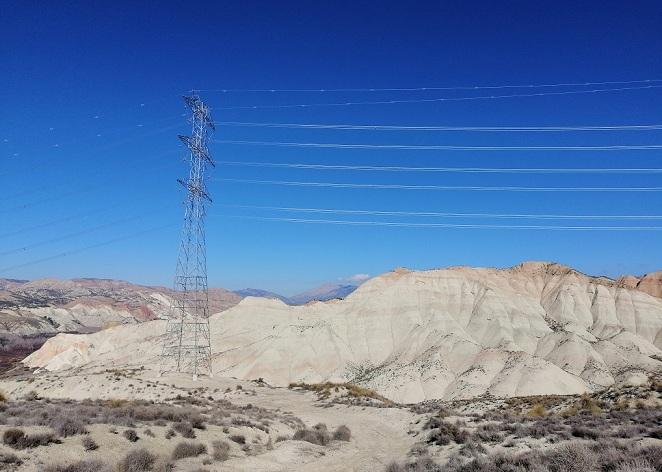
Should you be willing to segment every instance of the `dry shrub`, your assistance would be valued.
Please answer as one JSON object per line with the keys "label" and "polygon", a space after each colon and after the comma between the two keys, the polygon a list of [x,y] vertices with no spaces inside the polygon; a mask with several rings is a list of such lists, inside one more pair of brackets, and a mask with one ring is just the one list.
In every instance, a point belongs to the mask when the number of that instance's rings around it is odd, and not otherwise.
{"label": "dry shrub", "polygon": [[229,439],[238,444],[246,444],[246,439],[244,435],[232,435],[228,437],[230,438]]}
{"label": "dry shrub", "polygon": [[407,470],[405,466],[397,462],[393,461],[386,466],[385,472],[406,472]]}
{"label": "dry shrub", "polygon": [[106,401],[106,405],[111,408],[118,408],[124,406],[128,403],[128,400],[122,399],[110,399]]}
{"label": "dry shrub", "polygon": [[454,442],[460,444],[465,443],[469,436],[466,430],[458,428],[455,424],[449,423],[438,417],[431,417],[422,428],[425,430],[430,430],[427,440],[428,444],[445,445]]}
{"label": "dry shrub", "polygon": [[602,408],[598,404],[596,400],[588,394],[586,393],[581,395],[580,400],[579,398],[578,406],[581,410],[589,412],[592,414],[598,414],[602,412]]}
{"label": "dry shrub", "polygon": [[321,398],[326,398],[330,396],[332,392],[339,392],[341,388],[344,388],[348,396],[356,398],[368,398],[378,400],[391,405],[393,402],[382,396],[370,389],[349,383],[338,383],[326,382],[324,383],[313,384],[299,383],[290,383],[288,386],[289,389],[299,388],[300,389],[312,391],[318,394]]}
{"label": "dry shrub", "polygon": [[551,468],[554,472],[583,472],[595,470],[598,463],[598,457],[589,447],[581,443],[569,443],[558,447],[548,453],[548,457]]}
{"label": "dry shrub", "polygon": [[213,449],[212,455],[214,460],[219,461],[225,461],[229,459],[230,445],[226,441],[217,440],[212,442],[212,451]]}
{"label": "dry shrub", "polygon": [[74,418],[56,417],[51,421],[50,426],[55,430],[58,435],[66,438],[67,437],[80,434],[87,434],[88,432],[84,424],[80,421]]}
{"label": "dry shrub", "polygon": [[173,460],[178,460],[184,458],[191,457],[195,457],[208,451],[205,445],[201,443],[189,442],[184,441],[179,443],[178,444],[173,451],[171,456]]}
{"label": "dry shrub", "polygon": [[602,435],[599,430],[587,427],[578,426],[574,426],[571,431],[572,436],[586,439],[595,440],[599,439]]}
{"label": "dry shrub", "polygon": [[346,441],[350,441],[351,437],[351,433],[350,429],[346,426],[345,425],[341,425],[334,431],[333,435],[333,439],[335,440]]}
{"label": "dry shrub", "polygon": [[25,435],[25,432],[23,430],[16,428],[12,428],[7,430],[3,433],[3,444],[12,447],[16,446],[22,439]]}
{"label": "dry shrub", "polygon": [[136,442],[139,438],[135,430],[132,429],[128,429],[123,432],[123,436],[128,440],[131,442]]}
{"label": "dry shrub", "polygon": [[330,442],[330,436],[327,430],[326,425],[318,424],[312,429],[300,429],[295,432],[293,436],[293,440],[300,440],[308,442],[314,444],[325,446]]}
{"label": "dry shrub", "polygon": [[479,442],[472,440],[468,440],[460,449],[460,455],[467,457],[476,457],[486,453],[485,447]]}
{"label": "dry shrub", "polygon": [[60,443],[60,441],[56,439],[52,433],[39,433],[30,435],[26,435],[23,430],[17,428],[13,428],[5,431],[3,435],[3,443],[11,448],[19,450],[23,449],[34,448],[41,446],[46,446],[52,443]]}
{"label": "dry shrub", "polygon": [[91,438],[87,436],[81,440],[83,446],[86,451],[91,451],[95,450],[99,448],[98,444]]}
{"label": "dry shrub", "polygon": [[533,405],[531,409],[527,412],[528,416],[533,417],[543,417],[548,415],[547,411],[545,407],[542,403],[538,403],[534,405]]}
{"label": "dry shrub", "polygon": [[172,472],[174,469],[174,465],[168,458],[161,458],[157,459],[151,470],[153,472]]}
{"label": "dry shrub", "polygon": [[151,471],[156,461],[156,456],[143,448],[130,451],[117,465],[118,472],[140,472]]}
{"label": "dry shrub", "polygon": [[43,472],[110,472],[112,468],[100,461],[94,460],[84,460],[69,464],[55,465],[46,466],[43,470]]}
{"label": "dry shrub", "polygon": [[195,432],[193,431],[193,427],[190,423],[186,422],[181,422],[173,424],[172,428],[177,432],[184,438],[192,439],[196,438]]}
{"label": "dry shrub", "polygon": [[15,465],[17,466],[22,464],[21,458],[12,453],[8,453],[0,452],[0,470],[4,470],[6,468],[2,465]]}
{"label": "dry shrub", "polygon": [[657,472],[651,465],[649,461],[644,458],[634,458],[626,461],[620,464],[613,472]]}

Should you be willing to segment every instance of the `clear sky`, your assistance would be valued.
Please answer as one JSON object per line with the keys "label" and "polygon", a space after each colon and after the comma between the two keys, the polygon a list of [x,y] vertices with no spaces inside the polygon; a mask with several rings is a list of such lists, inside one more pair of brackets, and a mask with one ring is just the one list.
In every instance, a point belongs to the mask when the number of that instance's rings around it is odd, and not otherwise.
{"label": "clear sky", "polygon": [[[219,122],[240,122],[422,126],[602,126],[662,124],[662,88],[640,88],[662,82],[624,83],[662,78],[662,5],[658,2],[309,2],[42,2],[4,1],[0,6],[0,189],[0,277],[110,277],[152,284],[171,285],[181,224],[183,191],[175,181],[187,172],[177,134],[190,133],[180,95],[189,89],[216,90],[201,92]],[[375,275],[398,266],[422,269],[454,265],[506,267],[527,260],[554,260],[593,274],[642,273],[662,269],[662,231],[574,231],[492,228],[488,225],[585,226],[662,226],[662,220],[558,220],[289,212],[243,206],[444,213],[585,215],[662,215],[662,192],[523,192],[422,189],[309,187],[232,182],[219,179],[481,187],[662,187],[662,174],[531,174],[358,171],[229,166],[224,161],[379,166],[513,168],[662,168],[662,150],[474,150],[288,147],[216,143],[210,147],[218,165],[211,173],[210,192],[214,201],[207,220],[210,285],[232,288],[257,287],[291,294],[323,282],[346,279],[359,272]],[[662,144],[662,130],[631,131],[501,132],[295,129],[219,125],[214,139],[236,141],[432,146],[609,146]],[[455,87],[602,82],[622,83],[587,86],[409,91],[301,92],[218,91],[238,89],[310,89]],[[479,225],[471,228],[333,225],[240,218],[235,216],[374,222]],[[272,105],[390,101],[534,94],[542,92],[556,94],[489,99],[281,108]],[[609,88],[630,89],[605,92],[557,94],[561,92]]]}

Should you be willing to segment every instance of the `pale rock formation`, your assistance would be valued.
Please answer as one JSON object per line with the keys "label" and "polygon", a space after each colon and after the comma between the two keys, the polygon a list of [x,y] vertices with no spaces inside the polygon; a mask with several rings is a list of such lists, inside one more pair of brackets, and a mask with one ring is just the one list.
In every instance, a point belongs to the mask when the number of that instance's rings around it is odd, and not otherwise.
{"label": "pale rock formation", "polygon": [[[555,263],[527,263],[505,270],[458,267],[420,272],[399,269],[368,280],[345,300],[311,303],[305,306],[288,306],[279,300],[248,297],[235,306],[210,318],[216,375],[246,379],[264,378],[269,384],[285,386],[292,382],[350,381],[369,387],[396,401],[413,402],[434,398],[455,399],[486,395],[503,396],[580,393],[662,372],[662,299],[605,278],[592,278]],[[28,366],[56,370],[86,366],[120,367],[157,363],[163,321],[153,321],[130,327],[120,326],[90,335],[58,335],[24,361]]]}

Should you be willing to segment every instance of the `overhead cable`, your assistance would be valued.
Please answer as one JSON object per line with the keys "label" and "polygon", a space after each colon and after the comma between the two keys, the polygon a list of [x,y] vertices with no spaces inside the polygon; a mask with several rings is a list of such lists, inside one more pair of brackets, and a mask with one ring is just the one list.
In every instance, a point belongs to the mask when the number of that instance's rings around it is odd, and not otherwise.
{"label": "overhead cable", "polygon": [[324,182],[296,181],[262,180],[223,178],[217,178],[211,180],[247,184],[274,185],[289,186],[312,187],[347,188],[382,189],[407,190],[428,190],[451,191],[496,191],[519,192],[658,192],[662,191],[662,187],[534,187],[512,186],[458,186],[424,185],[384,184],[371,184]]}
{"label": "overhead cable", "polygon": [[248,161],[224,161],[216,163],[220,165],[250,167],[287,168],[317,170],[342,170],[365,171],[394,172],[428,172],[451,173],[527,173],[542,174],[577,173],[582,174],[586,173],[615,174],[662,173],[662,168],[497,168],[467,167],[463,168],[455,167],[426,167],[404,166],[381,166],[359,165],[335,165],[291,163],[254,162]]}
{"label": "overhead cable", "polygon": [[514,94],[493,95],[454,97],[442,97],[423,99],[398,99],[371,101],[351,101],[324,103],[253,105],[215,107],[216,110],[255,109],[271,109],[294,108],[323,107],[336,107],[362,105],[378,105],[401,104],[430,103],[440,102],[465,101],[516,98],[584,94],[590,94],[611,92],[641,90],[658,88],[662,87],[662,85],[647,85],[645,86],[608,88],[551,92],[545,92]]}
{"label": "overhead cable", "polygon": [[645,79],[641,80],[617,81],[587,82],[575,82],[535,84],[509,84],[487,85],[459,86],[408,87],[376,88],[330,88],[308,89],[278,89],[274,88],[252,89],[223,88],[209,89],[196,89],[188,92],[199,92],[244,93],[248,92],[261,93],[303,93],[307,92],[316,93],[339,92],[382,92],[399,91],[404,92],[411,91],[415,92],[434,91],[471,90],[494,89],[521,88],[544,88],[580,86],[609,85],[648,84],[662,82],[662,79]]}
{"label": "overhead cable", "polygon": [[52,260],[76,254],[92,249],[112,244],[132,238],[162,230],[170,227],[177,226],[174,224],[167,224],[132,233],[122,236],[83,247],[76,248],[46,257],[15,265],[0,268],[0,273],[6,273],[6,272]]}
{"label": "overhead cable", "polygon": [[367,124],[358,125],[346,124],[293,123],[244,122],[230,121],[221,121],[215,123],[220,126],[303,129],[355,130],[392,131],[434,131],[453,132],[457,131],[478,132],[564,132],[587,131],[646,131],[662,129],[662,124],[628,125],[597,125],[575,126],[436,126],[430,125],[414,126]]}
{"label": "overhead cable", "polygon": [[396,222],[374,221],[329,220],[271,217],[248,216],[242,215],[222,215],[223,217],[230,218],[252,220],[312,224],[340,225],[357,226],[378,226],[393,227],[416,228],[446,228],[469,229],[495,229],[518,230],[587,231],[662,231],[662,226],[567,226],[545,225],[507,225],[485,224],[463,224],[441,223],[406,223]]}
{"label": "overhead cable", "polygon": [[640,145],[614,145],[592,146],[473,146],[451,145],[413,145],[391,144],[331,143],[299,142],[244,141],[240,140],[215,140],[214,142],[221,144],[259,146],[293,147],[316,148],[361,149],[421,150],[473,151],[611,151],[634,150],[653,150],[662,149],[662,144]]}
{"label": "overhead cable", "polygon": [[221,204],[222,207],[289,212],[332,214],[367,215],[376,216],[403,216],[426,217],[444,217],[502,219],[534,219],[553,220],[560,219],[579,220],[583,219],[600,220],[662,220],[662,215],[617,215],[545,214],[471,213],[436,212],[424,211],[394,211],[372,210],[340,209],[265,206],[245,205]]}

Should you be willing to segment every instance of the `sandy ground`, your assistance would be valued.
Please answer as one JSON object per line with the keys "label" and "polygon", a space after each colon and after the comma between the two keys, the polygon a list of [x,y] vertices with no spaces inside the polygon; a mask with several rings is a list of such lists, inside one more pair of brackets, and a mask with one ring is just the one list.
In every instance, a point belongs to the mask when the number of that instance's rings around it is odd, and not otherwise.
{"label": "sandy ground", "polygon": [[[161,401],[196,390],[195,395],[216,400],[225,399],[237,405],[251,404],[264,408],[292,413],[310,427],[320,422],[327,424],[330,430],[344,424],[350,428],[352,435],[350,442],[332,441],[327,447],[294,440],[274,442],[278,434],[292,434],[292,429],[277,424],[270,432],[274,450],[263,449],[258,455],[246,456],[233,442],[230,460],[203,465],[204,456],[177,461],[177,471],[196,470],[201,467],[210,471],[368,471],[383,470],[384,466],[393,460],[401,460],[416,440],[406,433],[419,416],[403,408],[381,408],[338,405],[319,401],[315,393],[279,388],[228,378],[201,379],[195,382],[190,377],[182,375],[158,377],[155,372],[146,370],[117,372],[80,370],[74,373],[59,374],[46,372],[28,377],[1,380],[0,387],[10,398],[17,399],[32,391],[45,398],[82,400],[87,399],[137,399]],[[94,458],[109,462],[116,461],[132,448],[143,447],[160,455],[167,455],[182,438],[164,439],[165,431],[170,428],[138,425],[136,429],[141,439],[135,443],[129,443],[121,434],[125,428],[108,425],[89,425],[90,436],[100,445],[99,450],[86,452],[81,445],[81,436],[65,438],[62,444],[21,451],[12,451],[26,461],[19,471],[39,471],[45,464],[64,463],[85,458]],[[209,445],[215,439],[227,439],[220,426],[209,425],[205,431],[196,431],[198,441]],[[270,436],[260,430],[233,427],[231,433],[244,433],[249,443],[265,445]],[[26,432],[43,431],[44,428],[24,427]],[[148,437],[143,432],[148,428],[155,434],[155,438]],[[9,452],[9,448],[0,445],[0,451]]]}

